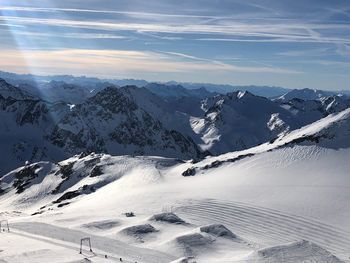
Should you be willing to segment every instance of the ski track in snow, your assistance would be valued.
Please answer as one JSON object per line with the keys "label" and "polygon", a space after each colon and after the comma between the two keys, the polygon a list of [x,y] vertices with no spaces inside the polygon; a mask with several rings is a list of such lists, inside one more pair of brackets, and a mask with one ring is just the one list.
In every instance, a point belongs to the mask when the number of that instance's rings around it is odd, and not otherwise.
{"label": "ski track in snow", "polygon": [[[19,231],[14,230],[12,229],[10,233],[7,234],[12,234],[24,237],[33,239],[37,241],[41,241],[67,249],[71,250],[74,253],[78,254],[80,250],[80,247],[78,243],[74,244],[72,243],[63,242],[59,240],[52,238],[48,238],[43,236],[33,235],[25,232]],[[86,250],[86,249],[83,250],[82,255],[86,259],[93,259],[96,257],[103,259],[106,259],[105,257],[106,253],[101,253],[101,250],[96,251],[94,248],[95,243],[92,242],[93,252],[87,251]],[[107,259],[109,260],[116,261],[114,262],[120,261],[120,258],[122,258],[122,262],[129,263],[133,263],[137,262],[137,261],[128,259],[119,255],[119,257],[116,257],[116,255],[113,256],[109,254],[108,255]],[[83,258],[81,261],[76,261],[79,262],[85,262]],[[152,262],[161,262],[163,261],[159,261],[156,260]],[[138,262],[143,262],[143,259],[142,261],[138,261]],[[72,262],[69,263],[73,263],[73,260]]]}
{"label": "ski track in snow", "polygon": [[[133,261],[124,260],[123,262],[156,263],[167,263],[177,259],[172,256],[158,251],[139,247],[134,247],[125,243],[114,239],[88,234],[84,232],[66,228],[59,227],[45,223],[33,222],[23,222],[19,223],[12,223],[10,227],[16,230],[14,234],[22,235],[26,237],[30,237],[34,238],[39,235],[41,240],[70,249],[76,249],[76,246],[66,245],[54,241],[61,241],[73,243],[79,246],[81,237],[91,237],[92,249],[97,249],[113,255],[109,257],[117,259],[115,255],[118,255],[123,258],[135,260]],[[95,252],[96,256],[102,257],[103,256]],[[49,241],[47,238],[54,239]]]}
{"label": "ski track in snow", "polygon": [[199,224],[219,223],[225,225],[233,232],[245,238],[250,238],[251,241],[258,243],[263,240],[263,243],[269,242],[269,245],[279,245],[285,243],[302,240],[302,239],[310,241],[321,246],[340,258],[349,258],[350,252],[350,231],[345,230],[321,222],[314,219],[284,213],[277,210],[249,205],[241,203],[227,202],[210,199],[208,200],[192,200],[188,203],[174,208],[174,210],[178,215],[192,223]]}

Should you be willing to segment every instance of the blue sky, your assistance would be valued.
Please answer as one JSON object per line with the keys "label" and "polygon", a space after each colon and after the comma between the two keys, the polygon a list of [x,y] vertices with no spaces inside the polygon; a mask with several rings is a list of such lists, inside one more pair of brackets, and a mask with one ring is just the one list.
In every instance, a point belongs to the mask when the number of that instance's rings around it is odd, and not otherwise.
{"label": "blue sky", "polygon": [[350,89],[350,0],[317,0],[299,1],[264,0],[254,1],[232,0],[195,0],[191,1],[145,0],[39,0],[35,1],[13,0],[0,0],[0,70],[24,73],[43,74],[64,74],[83,75],[113,78],[137,78],[158,81],[174,80],[178,81],[224,83],[238,85],[272,85],[293,88],[316,88],[333,90]]}

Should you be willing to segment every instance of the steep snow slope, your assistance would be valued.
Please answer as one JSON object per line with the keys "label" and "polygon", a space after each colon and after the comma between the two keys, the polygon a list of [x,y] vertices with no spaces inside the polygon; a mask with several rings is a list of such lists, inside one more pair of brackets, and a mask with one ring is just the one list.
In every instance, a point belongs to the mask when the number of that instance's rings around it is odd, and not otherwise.
{"label": "steep snow slope", "polygon": [[314,123],[292,132],[283,138],[279,138],[276,142],[276,145],[286,145],[295,143],[312,144],[313,141],[318,145],[328,148],[336,149],[343,148],[347,148],[350,146],[350,142],[349,138],[350,134],[350,108],[349,108],[339,113],[330,115],[329,116]]}
{"label": "steep snow slope", "polygon": [[334,149],[347,148],[349,147],[350,113],[350,108],[349,108],[339,113],[332,114],[318,121],[291,132],[286,135],[261,145],[245,150],[223,154],[219,156],[207,158],[196,164],[199,167],[211,165],[217,166],[224,162],[233,162],[252,155],[280,148],[296,145],[317,145],[323,148],[329,148]]}
{"label": "steep snow slope", "polygon": [[[9,218],[17,214],[10,211],[20,210],[24,213],[40,212],[34,216],[17,216],[9,221],[14,228],[41,236],[49,235],[53,238],[71,240],[68,236],[79,231],[85,235],[90,235],[100,242],[96,236],[127,242],[133,246],[152,249],[168,254],[174,258],[191,257],[197,262],[256,262],[302,262],[308,260],[319,262],[341,262],[348,259],[350,246],[350,211],[348,203],[350,196],[349,164],[350,148],[350,108],[338,114],[331,115],[311,125],[292,132],[283,138],[245,151],[229,153],[218,157],[209,157],[197,164],[176,162],[171,159],[143,157],[136,158],[123,156],[117,157],[102,155],[77,156],[57,165],[45,163],[33,164],[28,167],[38,166],[35,177],[20,168],[2,178],[0,208],[8,214],[1,214]],[[177,224],[161,220],[153,220],[163,211],[175,213],[185,223]],[[195,169],[194,176],[181,176],[188,169]],[[125,217],[124,212],[134,212],[135,217]],[[106,245],[105,251],[110,253],[113,249]],[[61,185],[57,193],[50,192]],[[23,191],[17,194],[19,186]],[[38,183],[43,179],[46,183]]]}

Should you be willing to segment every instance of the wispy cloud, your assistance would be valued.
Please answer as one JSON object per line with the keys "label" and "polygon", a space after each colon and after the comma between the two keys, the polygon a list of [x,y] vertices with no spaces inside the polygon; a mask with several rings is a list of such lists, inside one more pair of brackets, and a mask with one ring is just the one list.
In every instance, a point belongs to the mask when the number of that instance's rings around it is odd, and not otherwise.
{"label": "wispy cloud", "polygon": [[333,8],[326,8],[324,9],[330,11],[331,16],[333,14],[340,14],[350,18],[350,7],[344,8],[343,9],[337,8],[331,7]]}
{"label": "wispy cloud", "polygon": [[26,31],[14,30],[10,32],[18,36],[23,36],[33,38],[40,37],[38,38],[48,37],[63,38],[84,39],[130,39],[130,37],[123,36],[110,34],[98,33],[67,33],[63,32],[59,34],[40,32],[36,32]]}
{"label": "wispy cloud", "polygon": [[[5,0],[6,5],[0,6],[0,47],[2,51],[0,64],[2,68],[24,68],[25,62],[32,68],[42,73],[66,73],[115,76],[120,74],[133,77],[136,73],[155,74],[162,75],[166,78],[191,81],[195,78],[218,82],[229,81],[237,85],[236,81],[255,84],[280,85],[295,83],[299,86],[307,82],[333,86],[336,80],[326,81],[323,73],[344,72],[348,71],[347,61],[349,57],[350,33],[349,5],[342,0],[335,0],[331,2],[314,0],[306,1],[301,4],[294,1],[268,1],[220,0],[216,1],[204,0],[199,1],[129,0],[89,0],[84,2],[65,0],[61,0],[53,5],[53,1],[45,0],[37,1]],[[31,7],[18,6],[31,4]],[[338,82],[343,88],[346,84]]]}
{"label": "wispy cloud", "polygon": [[257,73],[266,73],[287,74],[299,74],[303,72],[293,70],[278,68],[272,66],[265,63],[260,63],[255,61],[251,61],[256,64],[262,65],[265,67],[250,67],[238,66],[222,62],[222,61],[203,58],[198,57],[182,53],[176,52],[161,52],[170,55],[192,60],[208,62],[214,65],[218,65],[223,67],[230,71],[236,72]]}
{"label": "wispy cloud", "polygon": [[315,49],[310,49],[294,50],[290,50],[277,53],[277,55],[289,57],[319,57],[327,55],[329,55],[330,50],[331,52],[330,48],[313,48]]}
{"label": "wispy cloud", "polygon": [[341,55],[346,56],[350,56],[350,45],[344,44],[338,44],[337,47],[336,52]]}
{"label": "wispy cloud", "polygon": [[1,28],[2,27],[6,27],[6,28],[10,27],[11,29],[11,27],[24,28],[24,26],[23,25],[19,25],[7,23],[0,23]]}
{"label": "wispy cloud", "polygon": [[16,16],[0,16],[3,21],[23,25],[40,25],[53,26],[110,31],[123,31],[146,32],[158,33],[181,34],[199,34],[220,35],[220,37],[213,37],[197,38],[197,40],[206,41],[263,42],[297,42],[320,43],[343,43],[350,44],[350,35],[345,35],[335,37],[327,34],[327,31],[338,30],[348,30],[350,25],[344,24],[323,24],[301,23],[293,21],[284,21],[284,23],[270,23],[266,22],[254,23],[242,21],[231,21],[224,24],[187,24],[186,22],[174,24],[168,23],[143,23],[121,22],[95,21],[82,20],[22,17]]}
{"label": "wispy cloud", "polygon": [[217,62],[209,59],[201,58],[195,56],[182,53],[176,52],[174,52],[162,51],[162,53],[170,55],[176,56],[187,59],[202,61],[208,61],[213,63]]}
{"label": "wispy cloud", "polygon": [[[97,75],[102,68],[104,73],[111,76],[119,73],[132,72],[172,73],[194,71],[218,71],[252,73],[252,72],[261,73],[290,74],[296,74],[300,72],[277,68],[263,67],[244,67],[198,58],[183,54],[171,52],[164,53],[160,52],[152,52],[116,50],[97,50],[75,49],[68,49],[64,50],[48,50],[44,51],[38,50],[23,50],[19,52],[9,50],[3,53],[0,65],[3,69],[7,66],[23,66],[23,61],[30,61],[30,67],[37,70],[53,68],[62,72],[72,71],[76,72],[80,70],[80,74],[84,74],[84,69]],[[174,56],[180,56],[186,59],[196,60],[194,61],[184,61],[175,59]],[[40,72],[43,73],[58,73],[56,72]],[[90,66],[86,69],[86,65]]]}
{"label": "wispy cloud", "polygon": [[105,10],[87,9],[83,9],[61,8],[50,8],[30,7],[8,6],[0,7],[0,11],[12,11],[19,12],[17,11],[28,12],[50,12],[54,13],[61,12],[84,13],[108,14],[125,15],[135,16],[158,17],[184,18],[226,18],[221,16],[201,15],[195,15],[177,14],[173,14],[149,12],[141,12],[123,11]]}

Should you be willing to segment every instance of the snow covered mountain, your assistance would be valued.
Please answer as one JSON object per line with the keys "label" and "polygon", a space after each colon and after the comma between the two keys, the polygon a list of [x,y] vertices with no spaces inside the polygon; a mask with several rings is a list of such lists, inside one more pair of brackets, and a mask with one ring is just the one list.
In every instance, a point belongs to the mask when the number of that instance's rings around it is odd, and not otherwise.
{"label": "snow covered mountain", "polygon": [[169,97],[165,99],[150,93],[147,89],[128,86],[120,89],[128,98],[134,100],[154,118],[158,120],[168,129],[176,130],[191,137],[204,151],[207,150],[213,154],[218,154],[230,151],[244,149],[260,144],[284,134],[292,130],[317,120],[329,114],[323,111],[319,111],[317,106],[316,108],[297,105],[281,105],[268,99],[254,95],[248,92],[237,92],[224,95],[211,96],[205,99],[201,99],[196,97]]}
{"label": "snow covered mountain", "polygon": [[58,161],[82,151],[91,151],[118,154],[138,154],[159,155],[186,159],[197,158],[201,156],[197,146],[190,138],[176,131],[164,128],[163,124],[137,105],[135,101],[125,95],[116,88],[109,88],[102,91],[81,104],[73,105],[61,102],[53,103],[45,102],[39,99],[27,96],[17,88],[3,81],[1,86],[4,96],[0,95],[0,115],[2,124],[0,128],[0,140],[2,149],[7,153],[0,161],[0,173],[10,170],[17,166],[22,164],[27,160],[32,161],[47,160]]}
{"label": "snow covered mountain", "polygon": [[314,121],[326,116],[332,113],[336,113],[344,110],[350,107],[350,99],[346,97],[332,96],[328,97],[325,97],[319,100],[304,100],[295,98],[281,104],[282,107],[292,112],[294,116],[305,123],[306,123],[310,120]]}
{"label": "snow covered mountain", "polygon": [[[202,142],[202,148],[210,151],[215,154],[219,154],[234,150],[240,150],[252,147],[282,135],[307,123],[300,121],[289,111],[278,104],[266,98],[262,97],[256,96],[248,92],[236,92],[225,95],[221,95],[204,100],[202,104],[202,108],[205,112],[204,118],[191,118],[191,124],[194,131],[201,136]],[[312,122],[316,119],[308,120]]]}
{"label": "snow covered mountain", "polygon": [[279,138],[275,143],[278,145],[289,145],[294,143],[303,144],[313,144],[315,143],[320,146],[327,148],[337,149],[342,148],[350,148],[350,108],[340,112],[341,113],[332,114],[322,119],[300,129],[292,132],[283,138]]}
{"label": "snow covered mountain", "polygon": [[295,89],[288,92],[274,99],[277,101],[284,102],[289,101],[293,99],[312,100],[319,100],[332,96],[344,96],[340,93],[313,89],[304,88],[306,89]]}
{"label": "snow covered mountain", "polygon": [[[175,96],[166,89],[163,98],[145,88],[130,86],[119,88],[103,88],[91,91],[80,86],[58,82],[50,82],[41,87],[41,93],[33,96],[24,90],[1,81],[3,95],[1,112],[4,124],[1,128],[3,145],[10,154],[3,160],[2,171],[8,171],[26,161],[51,160],[58,161],[83,151],[91,151],[118,154],[156,155],[188,159],[197,158],[203,155],[199,150],[216,155],[236,150],[243,150],[283,136],[296,129],[325,117],[329,114],[338,112],[350,106],[350,100],[344,97],[335,96],[316,100],[293,99],[285,102],[274,101],[245,92],[237,92],[205,98],[184,93],[180,96],[182,89],[175,89]],[[160,90],[164,87],[160,85],[155,88]],[[40,98],[46,98],[49,102],[45,102]]]}
{"label": "snow covered mountain", "polygon": [[241,151],[227,153],[214,157],[208,158],[196,164],[194,167],[208,168],[212,167],[214,168],[226,162],[233,162],[261,153],[296,146],[310,146],[315,145],[319,147],[332,149],[336,150],[341,148],[345,149],[350,148],[350,108],[338,113],[332,114],[315,122],[290,132],[284,136],[257,146]]}
{"label": "snow covered mountain", "polygon": [[[58,252],[54,246],[35,254],[39,258],[47,258],[54,253],[64,262],[80,260],[78,252],[67,250],[67,244],[76,248],[81,236],[91,236],[97,259],[114,260],[122,257],[124,261],[163,262],[194,262],[308,262],[346,262],[350,245],[349,222],[350,210],[348,205],[350,180],[348,175],[350,150],[350,108],[339,113],[332,114],[314,123],[291,132],[282,138],[243,151],[227,153],[216,157],[208,157],[197,163],[159,157],[112,156],[104,154],[79,154],[59,163],[45,162],[31,163],[21,167],[1,177],[0,188],[0,207],[9,221],[13,231],[23,233],[17,240],[32,237],[19,258],[33,259],[35,253],[24,253],[32,250],[37,251],[40,242],[55,243],[65,242],[64,251]],[[126,217],[125,213],[131,210],[135,217]]]}
{"label": "snow covered mountain", "polygon": [[350,107],[350,100],[346,97],[333,96],[323,98],[319,100],[310,100],[292,99],[285,102],[273,101],[263,97],[256,96],[248,92],[236,92],[225,95],[219,95],[202,100],[201,108],[204,114],[191,115],[190,120],[191,126],[194,132],[200,137],[201,141],[196,140],[202,148],[209,151],[213,154],[221,154],[229,151],[246,149],[263,143],[270,140],[283,136],[296,129],[314,122],[332,113],[336,113],[344,110]]}
{"label": "snow covered mountain", "polygon": [[54,144],[64,148],[68,151],[72,153],[86,150],[90,151],[105,152],[113,154],[159,155],[170,157],[189,158],[198,158],[201,154],[196,145],[191,139],[174,130],[168,130],[164,128],[161,122],[154,118],[142,108],[137,105],[135,101],[127,97],[118,88],[110,87],[105,89],[83,103],[75,106],[69,113],[56,124],[49,138]]}

